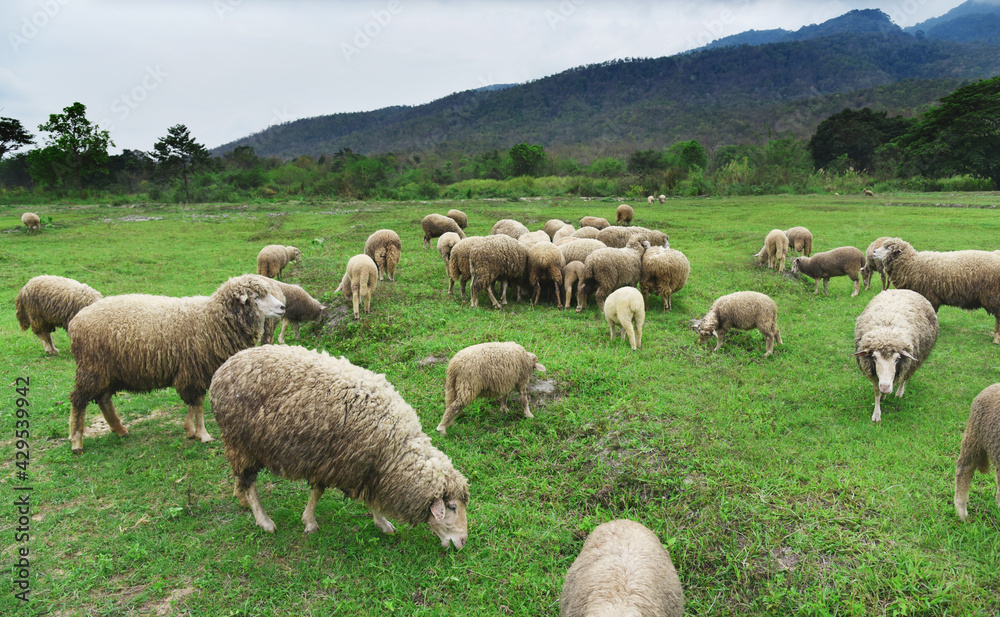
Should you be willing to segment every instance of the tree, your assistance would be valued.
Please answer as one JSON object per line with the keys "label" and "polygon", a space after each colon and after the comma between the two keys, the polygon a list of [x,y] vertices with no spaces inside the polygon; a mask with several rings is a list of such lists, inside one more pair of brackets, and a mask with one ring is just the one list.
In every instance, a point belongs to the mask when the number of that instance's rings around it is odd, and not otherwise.
{"label": "tree", "polygon": [[703,169],[707,167],[708,159],[705,149],[697,140],[675,142],[667,151],[668,157],[671,161],[671,163],[681,168],[686,172],[690,171],[696,167]]}
{"label": "tree", "polygon": [[49,122],[39,125],[39,129],[52,134],[46,138],[46,148],[33,151],[29,157],[33,176],[53,184],[64,184],[66,175],[71,175],[74,179],[77,190],[82,192],[83,176],[93,173],[108,173],[105,164],[108,158],[108,147],[114,145],[107,130],[103,130],[86,119],[86,107],[82,103],[77,102],[63,109],[63,114],[50,114]]}
{"label": "tree", "polygon": [[0,160],[8,153],[16,150],[25,145],[34,143],[33,136],[25,130],[20,121],[12,118],[0,117]]}
{"label": "tree", "polygon": [[511,176],[515,177],[524,176],[535,176],[539,174],[546,159],[546,154],[542,145],[530,145],[526,143],[518,143],[509,150]]}
{"label": "tree", "polygon": [[168,129],[168,135],[159,139],[155,144],[152,155],[157,163],[159,172],[167,177],[175,177],[179,175],[183,180],[186,202],[190,203],[190,197],[188,181],[190,174],[209,165],[211,161],[211,156],[206,148],[191,138],[188,128],[181,123]]}
{"label": "tree", "polygon": [[636,151],[629,155],[628,159],[627,168],[630,173],[641,175],[649,174],[656,171],[661,171],[666,169],[668,165],[662,153],[658,151],[650,149],[651,150]]}
{"label": "tree", "polygon": [[899,117],[889,117],[886,111],[877,112],[866,107],[859,110],[845,109],[824,119],[818,126],[808,145],[816,169],[825,168],[832,162],[846,154],[848,166],[860,170],[872,170],[876,152],[881,146],[906,133],[912,125],[912,120]]}

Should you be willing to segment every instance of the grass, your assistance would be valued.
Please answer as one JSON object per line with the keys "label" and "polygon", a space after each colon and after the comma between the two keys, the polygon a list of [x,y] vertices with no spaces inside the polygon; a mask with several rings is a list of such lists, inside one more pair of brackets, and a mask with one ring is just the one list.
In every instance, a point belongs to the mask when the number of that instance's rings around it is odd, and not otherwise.
{"label": "grass", "polygon": [[[848,279],[832,279],[829,297],[812,295],[812,282],[760,269],[751,260],[769,229],[805,225],[814,233],[816,251],[848,244],[862,248],[879,235],[899,235],[923,250],[995,249],[999,230],[996,193],[858,196],[783,196],[671,200],[665,205],[636,204],[636,224],[661,229],[692,262],[691,277],[667,314],[653,298],[640,352],[607,341],[607,329],[594,304],[584,314],[512,303],[500,312],[448,296],[440,256],[421,247],[420,218],[456,207],[468,213],[472,233],[486,233],[497,218],[516,218],[536,230],[549,218],[611,217],[618,201],[572,199],[385,204],[363,203],[32,208],[53,218],[53,226],[32,237],[19,230],[22,207],[0,206],[0,298],[9,309],[0,313],[0,366],[7,389],[0,413],[3,561],[13,564],[21,547],[30,549],[31,603],[21,605],[9,590],[0,597],[0,613],[51,615],[391,615],[556,615],[563,578],[590,530],[603,521],[627,516],[652,528],[668,548],[684,585],[687,615],[993,615],[1000,612],[1000,527],[992,474],[975,476],[970,499],[971,522],[960,524],[952,505],[954,465],[970,404],[976,393],[999,379],[991,316],[942,307],[939,343],[900,399],[886,399],[880,426],[869,422],[875,395],[852,359],[854,321],[874,292],[851,298]],[[305,257],[283,275],[335,307],[330,322],[302,327],[302,345],[327,349],[388,377],[471,484],[469,544],[461,552],[443,551],[428,527],[402,528],[392,537],[379,532],[362,506],[330,490],[316,509],[321,530],[306,537],[299,521],[309,487],[262,473],[260,498],[279,531],[266,535],[235,499],[221,441],[204,444],[183,439],[183,405],[173,390],[115,396],[129,438],[104,433],[85,437],[83,455],[72,456],[66,436],[75,367],[65,331],[52,337],[63,354],[47,358],[34,336],[19,331],[12,307],[17,291],[32,275],[53,274],[73,277],[106,293],[208,294],[230,276],[253,270],[258,249],[271,242],[299,246]],[[536,420],[501,414],[493,401],[475,401],[442,439],[433,431],[443,412],[444,361],[469,343],[513,339],[537,353],[556,392],[531,397]],[[716,296],[751,288],[775,298],[784,343],[767,359],[758,332],[734,332],[718,354],[698,344],[687,323],[705,312]],[[361,251],[368,234],[387,226],[404,238],[397,280],[378,286],[370,314],[354,322],[344,297],[332,295],[348,258]],[[31,539],[10,544],[18,518],[10,505],[15,486],[15,377],[30,377]],[[99,425],[100,412],[91,404],[87,424]]]}

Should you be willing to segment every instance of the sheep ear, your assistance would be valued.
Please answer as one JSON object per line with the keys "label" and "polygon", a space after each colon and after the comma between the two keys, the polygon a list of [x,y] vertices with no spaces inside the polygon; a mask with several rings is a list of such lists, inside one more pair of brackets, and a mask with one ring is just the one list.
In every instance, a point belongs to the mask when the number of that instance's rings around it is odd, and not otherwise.
{"label": "sheep ear", "polygon": [[430,512],[433,517],[438,521],[444,520],[445,512],[445,505],[443,499],[439,497],[432,504],[430,508]]}
{"label": "sheep ear", "polygon": [[863,350],[855,352],[851,355],[856,356],[863,356],[867,357],[871,356],[872,352],[869,350]]}
{"label": "sheep ear", "polygon": [[916,358],[906,351],[904,350],[899,353],[904,357],[908,358],[912,360],[916,360]]}
{"label": "sheep ear", "polygon": [[536,361],[534,369],[540,372],[546,372],[546,368],[542,365]]}
{"label": "sheep ear", "polygon": [[242,304],[246,304],[246,303],[249,298],[249,296],[245,293],[244,293],[240,295],[240,303]]}

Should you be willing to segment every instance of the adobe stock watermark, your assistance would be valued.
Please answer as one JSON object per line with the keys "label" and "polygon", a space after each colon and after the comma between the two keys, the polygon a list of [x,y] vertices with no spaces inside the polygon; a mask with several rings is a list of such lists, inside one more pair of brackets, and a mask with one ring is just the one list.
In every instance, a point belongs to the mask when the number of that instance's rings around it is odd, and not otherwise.
{"label": "adobe stock watermark", "polygon": [[544,14],[549,24],[550,28],[554,31],[576,13],[577,9],[584,4],[587,0],[561,0],[557,5],[555,10],[547,9]]}
{"label": "adobe stock watermark", "polygon": [[347,62],[351,62],[353,56],[362,53],[383,31],[392,22],[393,18],[402,12],[403,7],[399,0],[390,0],[387,4],[385,9],[370,12],[371,18],[362,25],[355,28],[354,35],[350,40],[341,43],[340,48]]}
{"label": "adobe stock watermark", "polygon": [[233,12],[244,4],[244,0],[213,0],[212,3],[213,8],[219,20],[221,21],[225,20],[227,15]]}
{"label": "adobe stock watermark", "polygon": [[[146,65],[145,73],[137,84],[128,91],[113,99],[110,104],[110,109],[118,121],[124,121],[151,95],[163,82],[168,77],[168,73],[164,71],[160,65],[152,66]],[[98,122],[102,129],[113,131],[115,127],[114,121],[108,118],[104,118]]]}
{"label": "adobe stock watermark", "polygon": [[750,4],[749,0],[738,0],[731,3],[733,8],[722,8],[714,18],[702,20],[702,30],[688,36],[688,49],[696,49],[705,46],[724,35],[736,21],[740,9],[747,8]]}
{"label": "adobe stock watermark", "polygon": [[39,9],[29,16],[23,16],[18,27],[8,33],[8,39],[14,53],[19,53],[21,47],[29,42],[59,14],[64,6],[68,4],[70,0],[40,0],[36,3]]}

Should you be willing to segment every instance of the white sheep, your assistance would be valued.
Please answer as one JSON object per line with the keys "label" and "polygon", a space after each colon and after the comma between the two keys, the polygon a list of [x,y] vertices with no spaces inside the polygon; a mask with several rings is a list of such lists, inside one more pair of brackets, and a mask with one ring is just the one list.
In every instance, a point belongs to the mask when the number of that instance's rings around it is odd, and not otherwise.
{"label": "white sheep", "polygon": [[859,272],[865,261],[864,253],[852,245],[814,254],[812,257],[798,257],[793,260],[791,270],[793,274],[802,273],[814,278],[815,282],[814,294],[818,293],[820,281],[822,280],[824,295],[828,295],[828,282],[831,277],[846,276],[853,282],[853,288],[851,298],[857,296],[860,288]]}
{"label": "white sheep", "polygon": [[[593,292],[599,308],[603,310],[605,298],[612,292],[620,287],[637,285],[641,279],[641,265],[643,253],[649,248],[649,242],[641,239],[644,236],[633,236],[625,248],[609,248],[599,249],[588,255],[585,261],[584,288],[580,294]],[[577,312],[582,311],[578,305]]]}
{"label": "white sheep", "polygon": [[277,278],[285,266],[292,261],[301,262],[302,258],[301,251],[294,246],[268,245],[261,249],[257,257],[257,274],[270,278]]}
{"label": "white sheep", "polygon": [[543,229],[549,237],[551,241],[555,240],[554,236],[557,231],[568,225],[566,222],[561,219],[550,219],[544,224]]}
{"label": "white sheep", "polygon": [[21,222],[25,225],[28,232],[35,231],[40,231],[40,218],[37,214],[30,212],[25,212],[21,217]]}
{"label": "white sheep", "polygon": [[370,313],[370,301],[378,282],[378,269],[374,261],[368,255],[360,254],[350,258],[347,264],[345,273],[339,286],[335,289],[334,293],[340,292],[346,295],[350,293],[353,309],[353,314],[356,320],[360,318],[360,300],[364,298],[364,310],[366,314]]}
{"label": "white sheep", "polygon": [[596,239],[598,235],[601,230],[600,230],[595,227],[582,227],[573,232],[570,236],[581,239]]}
{"label": "white sheep", "polygon": [[461,239],[455,232],[447,232],[438,238],[437,249],[441,255],[446,265],[446,270],[449,261],[452,249]]}
{"label": "white sheep", "polygon": [[642,260],[641,287],[646,307],[648,308],[650,293],[655,293],[661,296],[665,312],[672,309],[672,294],[680,290],[686,285],[690,271],[690,263],[682,252],[670,248],[651,246],[644,254]]}
{"label": "white sheep", "polygon": [[562,239],[571,237],[576,230],[572,224],[565,224],[557,230],[554,234],[552,238],[553,243],[557,243]]}
{"label": "white sheep", "polygon": [[547,233],[543,230],[537,230],[537,231],[526,233],[517,238],[517,241],[523,245],[526,249],[529,249],[536,244],[543,243],[551,244],[551,239]]}
{"label": "white sheep", "polygon": [[620,329],[622,339],[627,337],[633,351],[641,348],[642,330],[645,319],[645,312],[643,296],[636,287],[622,287],[609,294],[604,303],[604,313],[607,324],[609,326],[611,342],[614,342],[616,327]]}
{"label": "white sheep", "polygon": [[401,239],[395,231],[388,229],[381,229],[371,234],[365,242],[364,253],[372,259],[378,268],[379,280],[383,280],[386,273],[390,281],[394,281],[394,274],[401,257]]}
{"label": "white sheep", "polygon": [[649,195],[647,198],[647,203],[649,204],[653,204],[656,200],[656,199],[653,195]]}
{"label": "white sheep", "polygon": [[701,344],[713,336],[717,338],[717,344],[713,351],[718,351],[723,344],[726,335],[730,329],[745,330],[757,329],[765,338],[766,346],[765,356],[772,354],[774,341],[783,344],[777,324],[777,306],[771,298],[764,294],[753,291],[740,291],[722,296],[715,301],[702,319],[694,321],[692,325],[699,335]]}
{"label": "white sheep", "polygon": [[491,229],[491,235],[506,235],[516,240],[523,235],[529,233],[528,228],[518,221],[511,219],[501,219],[496,222]]}
{"label": "white sheep", "polygon": [[570,261],[564,266],[562,271],[565,299],[564,310],[570,307],[573,289],[576,288],[577,300],[578,305],[581,311],[585,308],[585,294],[581,293],[581,288],[583,284],[583,278],[585,274],[585,264],[581,261]]}
{"label": "white sheep", "polygon": [[470,269],[469,255],[472,248],[482,242],[485,237],[479,236],[471,236],[461,240],[453,246],[448,261],[448,265],[447,269],[449,277],[448,295],[452,294],[455,281],[460,281],[461,285],[460,291],[462,296],[465,294],[467,282],[471,279],[472,275]]}
{"label": "white sheep", "polygon": [[528,249],[527,257],[528,285],[535,290],[534,305],[538,304],[541,293],[541,282],[546,279],[550,280],[554,287],[557,307],[561,305],[560,288],[563,283],[562,271],[565,264],[565,259],[561,251],[550,242],[539,242]]}
{"label": "white sheep", "polygon": [[468,224],[468,218],[466,214],[462,211],[455,209],[450,209],[446,214],[447,217],[453,219],[459,226],[463,230],[467,228]]}
{"label": "white sheep", "polygon": [[788,245],[788,239],[783,230],[774,229],[767,234],[764,245],[760,251],[755,256],[761,265],[766,264],[769,269],[776,269],[779,273],[784,271],[785,262],[787,257]]}
{"label": "white sheep", "polygon": [[667,199],[665,195],[664,194],[660,194],[662,195],[659,195],[658,199],[661,204],[665,204],[666,199]]}
{"label": "white sheep", "polygon": [[601,230],[595,238],[612,248],[623,248],[631,237],[638,235],[644,236],[649,242],[651,246],[658,246],[669,247],[669,236],[661,231],[648,229],[640,226],[619,226],[615,225]]}
{"label": "white sheep", "polygon": [[425,216],[421,221],[421,227],[424,233],[424,249],[428,248],[430,240],[438,237],[447,232],[451,232],[455,233],[461,238],[467,237],[462,228],[456,220],[452,218],[438,214],[433,213]]}
{"label": "white sheep", "polygon": [[581,228],[588,227],[592,227],[600,230],[609,226],[610,224],[605,218],[592,216],[586,216],[580,219],[580,224]]}
{"label": "white sheep", "polygon": [[469,253],[469,269],[472,279],[472,285],[470,306],[479,307],[479,292],[485,289],[495,308],[502,309],[501,302],[497,300],[493,292],[493,282],[502,281],[502,304],[507,304],[506,295],[509,284],[513,283],[517,289],[518,299],[520,299],[520,284],[526,272],[528,251],[524,246],[506,234],[501,233],[484,237],[481,241],[473,245]]}
{"label": "white sheep", "polygon": [[988,474],[991,461],[996,479],[996,503],[1000,508],[1000,384],[994,384],[985,388],[974,399],[961,444],[960,453],[956,463],[954,506],[961,521],[967,520],[968,515],[967,506],[970,486],[975,470]]}
{"label": "white sheep", "polygon": [[22,332],[30,328],[40,341],[48,354],[59,354],[58,349],[54,347],[50,334],[60,327],[68,330],[68,324],[79,311],[102,298],[101,294],[89,286],[72,279],[56,276],[42,275],[30,279],[17,294],[15,301],[15,314]]}
{"label": "white sheep", "polygon": [[788,243],[789,250],[794,250],[799,253],[808,257],[812,254],[813,237],[810,231],[806,227],[798,226],[786,230],[785,233]]}

